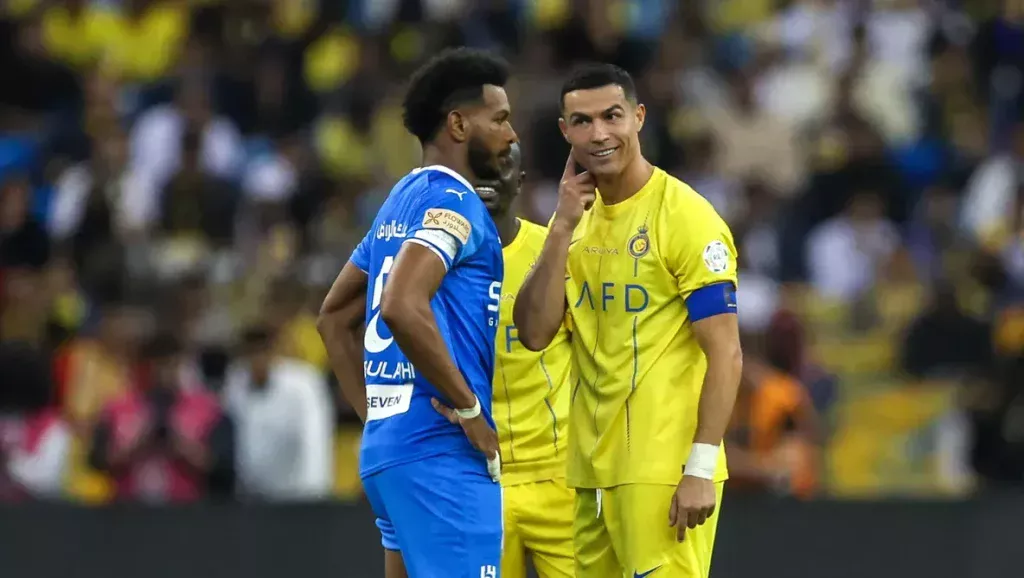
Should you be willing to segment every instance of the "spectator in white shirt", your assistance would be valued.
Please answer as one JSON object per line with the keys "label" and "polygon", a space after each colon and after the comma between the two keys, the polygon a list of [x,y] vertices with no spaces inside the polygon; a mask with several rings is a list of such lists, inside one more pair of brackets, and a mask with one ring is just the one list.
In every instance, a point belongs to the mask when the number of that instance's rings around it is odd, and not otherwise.
{"label": "spectator in white shirt", "polygon": [[806,247],[807,265],[811,283],[816,291],[825,297],[849,301],[861,296],[875,284],[880,269],[887,265],[898,248],[900,239],[896,226],[884,217],[884,205],[876,192],[864,191],[854,195],[843,213],[818,225],[810,234]]}
{"label": "spectator in white shirt", "polygon": [[1018,191],[1024,182],[1024,121],[1015,126],[1011,150],[994,154],[977,168],[968,182],[961,215],[963,228],[976,243],[992,248],[1000,248],[1007,239],[1012,238],[1018,215],[1013,214],[1017,204]]}
{"label": "spectator in white shirt", "polygon": [[218,178],[234,180],[241,170],[244,157],[243,143],[239,131],[229,120],[214,113],[210,99],[210,89],[203,80],[196,78],[186,78],[180,86],[174,103],[154,107],[141,115],[133,128],[130,138],[130,169],[141,178],[147,179],[152,190],[160,191],[182,166],[182,143],[187,131],[194,130],[200,134],[200,159],[204,171]]}
{"label": "spectator in white shirt", "polygon": [[240,363],[229,370],[225,383],[224,398],[226,408],[236,422],[238,434],[238,472],[242,495],[273,501],[307,501],[327,498],[331,492],[333,477],[333,416],[332,403],[324,376],[313,367],[301,361],[276,357],[273,351],[273,334],[264,328],[254,328],[246,331],[242,339],[243,357]]}

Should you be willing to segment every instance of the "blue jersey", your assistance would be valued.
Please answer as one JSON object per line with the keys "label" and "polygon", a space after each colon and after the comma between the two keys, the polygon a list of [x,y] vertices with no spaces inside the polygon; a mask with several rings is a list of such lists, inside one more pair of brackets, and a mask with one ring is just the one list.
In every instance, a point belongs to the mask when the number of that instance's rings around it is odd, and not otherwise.
{"label": "blue jersey", "polygon": [[379,211],[370,230],[355,250],[350,260],[369,276],[364,345],[364,371],[367,393],[367,420],[363,436],[360,464],[363,478],[396,465],[446,453],[469,453],[485,471],[485,458],[472,447],[460,426],[451,424],[431,407],[431,398],[443,399],[436,387],[423,379],[394,341],[381,316],[380,305],[386,278],[403,243],[417,243],[431,250],[442,260],[448,272],[430,303],[440,331],[457,366],[478,399],[488,422],[494,425],[491,413],[491,388],[495,351],[494,344],[503,274],[502,250],[497,230],[481,200],[466,180],[447,167],[433,166],[415,170],[397,183]]}

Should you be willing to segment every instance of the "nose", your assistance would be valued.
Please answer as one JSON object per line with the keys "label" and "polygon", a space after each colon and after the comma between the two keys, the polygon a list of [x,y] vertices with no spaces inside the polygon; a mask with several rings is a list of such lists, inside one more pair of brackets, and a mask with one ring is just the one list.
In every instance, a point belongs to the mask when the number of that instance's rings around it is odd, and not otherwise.
{"label": "nose", "polygon": [[609,140],[610,136],[609,132],[603,122],[597,120],[592,123],[590,139],[593,144],[603,144]]}
{"label": "nose", "polygon": [[507,142],[511,144],[519,142],[519,138],[516,132],[510,123],[508,123],[508,127]]}

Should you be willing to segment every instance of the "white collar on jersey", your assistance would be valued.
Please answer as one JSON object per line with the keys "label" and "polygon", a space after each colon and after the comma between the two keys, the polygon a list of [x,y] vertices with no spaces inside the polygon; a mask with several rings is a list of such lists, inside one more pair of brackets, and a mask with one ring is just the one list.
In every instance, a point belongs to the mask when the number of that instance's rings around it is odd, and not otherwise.
{"label": "white collar on jersey", "polygon": [[449,167],[442,165],[431,165],[431,166],[416,168],[411,172],[414,174],[423,171],[432,170],[442,172],[454,178],[467,187],[471,191],[475,193],[475,189],[472,184],[467,181],[464,177]]}

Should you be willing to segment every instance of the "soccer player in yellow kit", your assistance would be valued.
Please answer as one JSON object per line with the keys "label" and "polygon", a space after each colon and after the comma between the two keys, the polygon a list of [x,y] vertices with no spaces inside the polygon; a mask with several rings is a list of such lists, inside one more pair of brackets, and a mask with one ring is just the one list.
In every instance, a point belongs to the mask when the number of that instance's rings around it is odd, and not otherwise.
{"label": "soccer player in yellow kit", "polygon": [[[512,309],[520,287],[539,256],[547,235],[547,228],[516,218],[513,206],[522,186],[521,149],[514,143],[512,152],[499,180],[475,183],[474,187],[495,221],[502,242],[505,274],[501,293],[497,339],[492,412],[497,426],[502,462],[501,481],[503,488],[505,542],[502,558],[501,578],[526,578],[528,555],[540,578],[572,578],[574,574],[573,541],[574,493],[565,483],[568,450],[569,387],[571,358],[570,336],[567,327],[560,327],[549,344],[540,352],[529,351],[519,341],[517,329],[512,323]],[[453,420],[452,411],[435,401],[435,408]]]}
{"label": "soccer player in yellow kit", "polygon": [[[722,442],[739,384],[742,362],[736,311],[736,252],[730,231],[709,203],[689,187],[646,161],[638,143],[646,109],[637,103],[634,83],[625,71],[610,65],[593,65],[575,72],[562,89],[560,129],[573,148],[559,188],[559,201],[541,256],[517,297],[513,315],[521,343],[532,350],[544,349],[566,322],[571,323],[573,356],[568,483],[576,488],[574,539],[577,578],[644,577],[705,578],[709,573],[718,513],[727,472]],[[577,163],[587,170],[577,175]]]}

